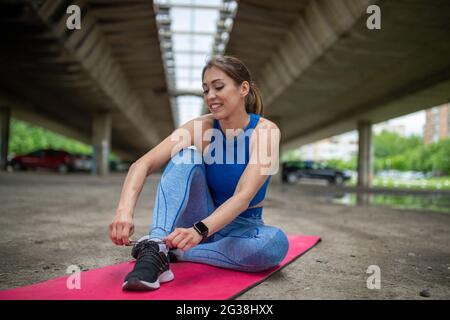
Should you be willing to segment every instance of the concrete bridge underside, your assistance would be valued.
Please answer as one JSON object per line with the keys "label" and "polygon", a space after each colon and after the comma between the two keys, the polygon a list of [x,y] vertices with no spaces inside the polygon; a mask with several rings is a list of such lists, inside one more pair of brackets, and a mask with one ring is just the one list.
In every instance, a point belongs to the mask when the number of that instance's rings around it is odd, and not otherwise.
{"label": "concrete bridge underside", "polygon": [[[275,1],[240,0],[238,9],[226,53],[237,56],[244,60],[253,73],[256,82],[261,88],[265,102],[265,115],[275,121],[282,130],[283,148],[297,146],[357,128],[359,123],[371,124],[450,101],[450,1],[406,0],[391,1],[385,0],[319,0]],[[369,15],[365,10],[374,3],[381,8],[381,30],[369,30],[366,25]]]}
{"label": "concrete bridge underside", "polygon": [[[35,123],[90,144],[100,140],[92,135],[96,132],[106,132],[105,138],[109,130],[112,150],[125,159],[132,160],[144,153],[168,135],[174,128],[174,124],[165,77],[152,1],[108,1],[100,0],[78,1],[0,1],[0,107],[8,107],[12,116]],[[69,4],[77,4],[81,9],[81,30],[69,30],[65,24],[69,15],[66,11]]]}
{"label": "concrete bridge underside", "polygon": [[[370,185],[371,159],[371,124],[450,101],[450,2],[443,0],[338,0],[240,0],[226,54],[236,55],[248,65],[264,96],[265,116],[275,121],[282,129],[282,148],[294,147],[357,128],[360,134],[360,149],[359,160],[362,185]],[[148,0],[132,1],[93,0],[85,1],[5,1],[0,2],[0,35],[2,40],[0,54],[0,108],[9,107],[13,116],[36,123],[94,145],[99,150],[109,138],[115,152],[127,159],[135,159],[168,135],[174,127],[152,2]],[[82,8],[82,30],[69,31],[66,26],[66,5],[74,3]],[[368,30],[366,23],[370,15],[365,10],[375,3],[381,10],[381,30]]]}

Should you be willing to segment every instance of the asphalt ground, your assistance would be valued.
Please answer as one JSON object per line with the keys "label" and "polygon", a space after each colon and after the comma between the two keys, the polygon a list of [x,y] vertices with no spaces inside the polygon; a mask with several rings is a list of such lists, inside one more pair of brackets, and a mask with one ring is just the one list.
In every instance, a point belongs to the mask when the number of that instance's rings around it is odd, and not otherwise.
{"label": "asphalt ground", "polygon": [[[262,283],[243,294],[237,299],[450,299],[450,214],[427,211],[400,210],[383,207],[349,206],[323,202],[311,195],[311,189],[303,185],[291,186],[270,183],[263,214],[265,223],[279,227],[289,234],[318,235],[323,239],[316,247]],[[116,173],[104,178],[81,174],[59,174],[48,172],[1,172],[0,180],[0,289],[14,288],[65,275],[69,265],[79,265],[82,271],[130,260],[130,248],[113,246],[108,236],[108,226],[114,216],[125,175]],[[156,174],[149,177],[139,199],[135,212],[136,238],[148,232],[152,214],[156,188],[160,175]],[[367,283],[373,283],[373,268],[379,268],[380,288],[369,289]],[[314,189],[315,196],[326,189],[316,185]]]}

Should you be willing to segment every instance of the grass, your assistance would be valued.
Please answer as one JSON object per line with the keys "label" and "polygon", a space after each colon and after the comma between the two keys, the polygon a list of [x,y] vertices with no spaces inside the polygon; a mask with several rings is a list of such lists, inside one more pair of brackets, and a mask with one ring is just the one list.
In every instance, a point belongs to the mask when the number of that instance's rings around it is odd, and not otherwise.
{"label": "grass", "polygon": [[[408,180],[387,178],[383,178],[375,177],[372,183],[373,188],[374,187],[394,188],[409,189],[435,190],[450,190],[450,177],[445,177],[432,178],[420,179],[416,179]],[[356,185],[356,179],[352,179],[345,184],[351,186]]]}

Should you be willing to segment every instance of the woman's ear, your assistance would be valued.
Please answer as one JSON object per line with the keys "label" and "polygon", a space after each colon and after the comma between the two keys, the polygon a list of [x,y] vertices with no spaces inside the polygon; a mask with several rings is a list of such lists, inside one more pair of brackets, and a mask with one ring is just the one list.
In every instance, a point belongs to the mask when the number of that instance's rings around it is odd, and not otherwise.
{"label": "woman's ear", "polygon": [[240,87],[241,87],[241,94],[244,98],[245,97],[249,94],[250,90],[250,85],[248,81],[243,81]]}

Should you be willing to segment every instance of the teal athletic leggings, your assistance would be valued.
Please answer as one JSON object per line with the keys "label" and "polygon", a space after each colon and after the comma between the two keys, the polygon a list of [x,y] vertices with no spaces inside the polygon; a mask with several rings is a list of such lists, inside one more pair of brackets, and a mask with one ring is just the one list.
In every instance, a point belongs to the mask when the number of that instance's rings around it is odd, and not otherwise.
{"label": "teal athletic leggings", "polygon": [[[223,228],[196,246],[183,253],[179,249],[177,256],[179,261],[197,262],[247,272],[258,272],[278,265],[286,256],[289,244],[285,233],[278,228],[265,225],[262,219],[262,208],[248,209]],[[189,228],[196,222],[204,219],[216,209],[207,184],[205,173],[205,166],[201,154],[196,150],[188,148],[182,150],[171,159],[165,168],[158,187],[153,213],[153,219],[150,234],[150,238],[162,239],[178,227]],[[197,161],[185,161],[187,157]]]}

